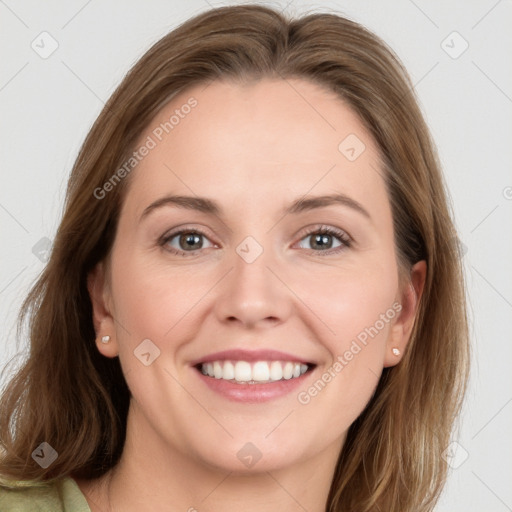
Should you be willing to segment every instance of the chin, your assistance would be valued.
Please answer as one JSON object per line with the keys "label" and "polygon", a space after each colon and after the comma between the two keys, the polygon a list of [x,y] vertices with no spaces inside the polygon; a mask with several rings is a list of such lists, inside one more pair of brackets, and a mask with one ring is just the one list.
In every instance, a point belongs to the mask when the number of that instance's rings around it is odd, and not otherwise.
{"label": "chin", "polygon": [[200,459],[208,466],[223,472],[227,472],[242,476],[254,475],[283,469],[299,462],[301,450],[297,447],[289,446],[285,447],[279,443],[264,441],[247,441],[245,435],[244,440],[230,439],[222,448],[217,440],[212,440],[212,444],[205,450],[199,453]]}

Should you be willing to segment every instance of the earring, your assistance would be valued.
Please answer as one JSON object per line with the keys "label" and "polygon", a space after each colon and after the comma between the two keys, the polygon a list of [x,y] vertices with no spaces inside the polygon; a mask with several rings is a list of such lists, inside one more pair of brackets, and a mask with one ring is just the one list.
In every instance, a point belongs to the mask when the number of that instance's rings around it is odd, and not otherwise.
{"label": "earring", "polygon": [[394,347],[392,350],[392,352],[395,356],[399,356],[400,354],[400,350],[398,348]]}
{"label": "earring", "polygon": [[101,338],[101,342],[105,344],[110,342],[110,336],[106,335]]}

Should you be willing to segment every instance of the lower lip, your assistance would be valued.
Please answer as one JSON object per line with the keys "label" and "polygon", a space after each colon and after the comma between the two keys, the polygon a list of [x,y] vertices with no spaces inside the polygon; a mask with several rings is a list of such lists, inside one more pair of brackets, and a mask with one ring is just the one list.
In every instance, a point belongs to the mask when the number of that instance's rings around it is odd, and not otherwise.
{"label": "lower lip", "polygon": [[218,379],[204,375],[194,367],[194,370],[202,381],[212,390],[230,400],[238,402],[249,403],[260,403],[265,402],[285,396],[304,385],[305,380],[310,376],[313,370],[309,370],[299,377],[286,380],[285,379],[273,382],[250,384],[239,384],[223,379]]}

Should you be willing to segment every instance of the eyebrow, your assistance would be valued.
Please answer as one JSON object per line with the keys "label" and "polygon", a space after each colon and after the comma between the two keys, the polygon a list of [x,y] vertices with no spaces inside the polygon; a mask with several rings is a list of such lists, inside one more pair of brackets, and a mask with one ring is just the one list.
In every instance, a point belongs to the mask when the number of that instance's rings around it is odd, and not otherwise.
{"label": "eyebrow", "polygon": [[[370,214],[359,202],[344,194],[338,193],[328,195],[316,196],[308,198],[300,198],[294,201],[282,210],[282,215],[291,214],[295,214],[336,204],[345,206],[361,214],[371,220]],[[222,215],[222,209],[218,203],[211,199],[205,197],[176,195],[168,195],[155,201],[145,208],[140,218],[139,223],[153,211],[164,206],[170,205],[185,209],[194,210],[213,215],[218,216]]]}

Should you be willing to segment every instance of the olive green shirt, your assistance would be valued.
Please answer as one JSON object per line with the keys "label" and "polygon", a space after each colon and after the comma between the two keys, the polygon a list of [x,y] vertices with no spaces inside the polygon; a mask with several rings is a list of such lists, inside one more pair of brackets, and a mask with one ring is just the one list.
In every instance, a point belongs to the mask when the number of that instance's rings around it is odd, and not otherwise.
{"label": "olive green shirt", "polygon": [[70,477],[66,477],[50,482],[14,481],[8,481],[0,480],[0,512],[91,512],[85,497],[78,486],[75,480]]}

